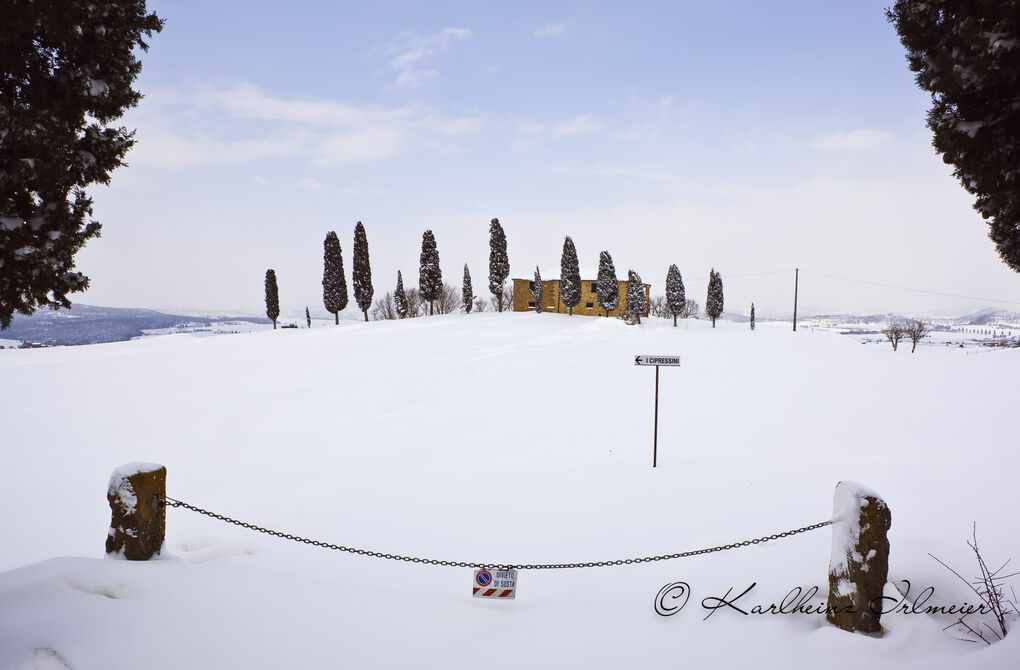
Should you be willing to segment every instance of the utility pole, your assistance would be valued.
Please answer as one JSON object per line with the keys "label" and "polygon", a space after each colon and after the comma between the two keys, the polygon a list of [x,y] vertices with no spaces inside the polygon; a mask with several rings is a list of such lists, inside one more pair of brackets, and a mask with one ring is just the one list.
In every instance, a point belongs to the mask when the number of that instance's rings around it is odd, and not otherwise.
{"label": "utility pole", "polygon": [[793,322],[793,331],[796,332],[797,328],[797,305],[798,295],[799,273],[799,268],[795,268],[795,292],[794,299]]}

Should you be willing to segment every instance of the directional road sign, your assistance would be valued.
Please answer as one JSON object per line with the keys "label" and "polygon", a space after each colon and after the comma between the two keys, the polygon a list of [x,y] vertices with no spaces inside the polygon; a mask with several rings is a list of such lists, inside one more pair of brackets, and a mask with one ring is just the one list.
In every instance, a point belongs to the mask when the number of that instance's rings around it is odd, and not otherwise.
{"label": "directional road sign", "polygon": [[677,355],[637,355],[635,358],[635,365],[644,366],[680,366],[680,357]]}

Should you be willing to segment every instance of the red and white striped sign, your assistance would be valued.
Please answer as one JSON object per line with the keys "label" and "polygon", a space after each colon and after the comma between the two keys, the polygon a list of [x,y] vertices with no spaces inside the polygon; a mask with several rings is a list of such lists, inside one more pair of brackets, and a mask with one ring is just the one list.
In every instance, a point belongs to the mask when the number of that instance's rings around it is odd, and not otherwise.
{"label": "red and white striped sign", "polygon": [[473,597],[485,598],[513,599],[515,596],[517,576],[517,570],[492,570],[483,568],[474,571],[473,588]]}

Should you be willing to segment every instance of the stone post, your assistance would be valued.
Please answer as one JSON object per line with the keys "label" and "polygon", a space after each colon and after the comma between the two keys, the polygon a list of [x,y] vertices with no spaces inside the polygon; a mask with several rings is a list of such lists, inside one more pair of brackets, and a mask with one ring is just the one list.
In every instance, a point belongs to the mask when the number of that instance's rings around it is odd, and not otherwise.
{"label": "stone post", "polygon": [[122,557],[128,560],[148,560],[161,552],[165,536],[165,513],[166,469],[162,465],[150,463],[131,463],[117,468],[111,475],[107,496],[112,512],[112,518],[106,542],[106,554],[111,557]]}
{"label": "stone post", "polygon": [[829,570],[829,588],[827,620],[841,629],[852,632],[881,633],[880,621],[883,590],[888,572],[889,543],[887,533],[891,526],[891,513],[886,503],[878,494],[855,482],[843,481],[835,489],[831,555]]}

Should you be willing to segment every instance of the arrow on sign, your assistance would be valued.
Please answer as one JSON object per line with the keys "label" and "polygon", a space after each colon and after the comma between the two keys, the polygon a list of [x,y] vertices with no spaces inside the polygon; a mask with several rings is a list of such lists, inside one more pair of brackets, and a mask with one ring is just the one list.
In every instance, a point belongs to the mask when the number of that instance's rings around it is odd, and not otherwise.
{"label": "arrow on sign", "polygon": [[679,355],[637,355],[635,358],[635,365],[644,366],[678,366],[681,364]]}

